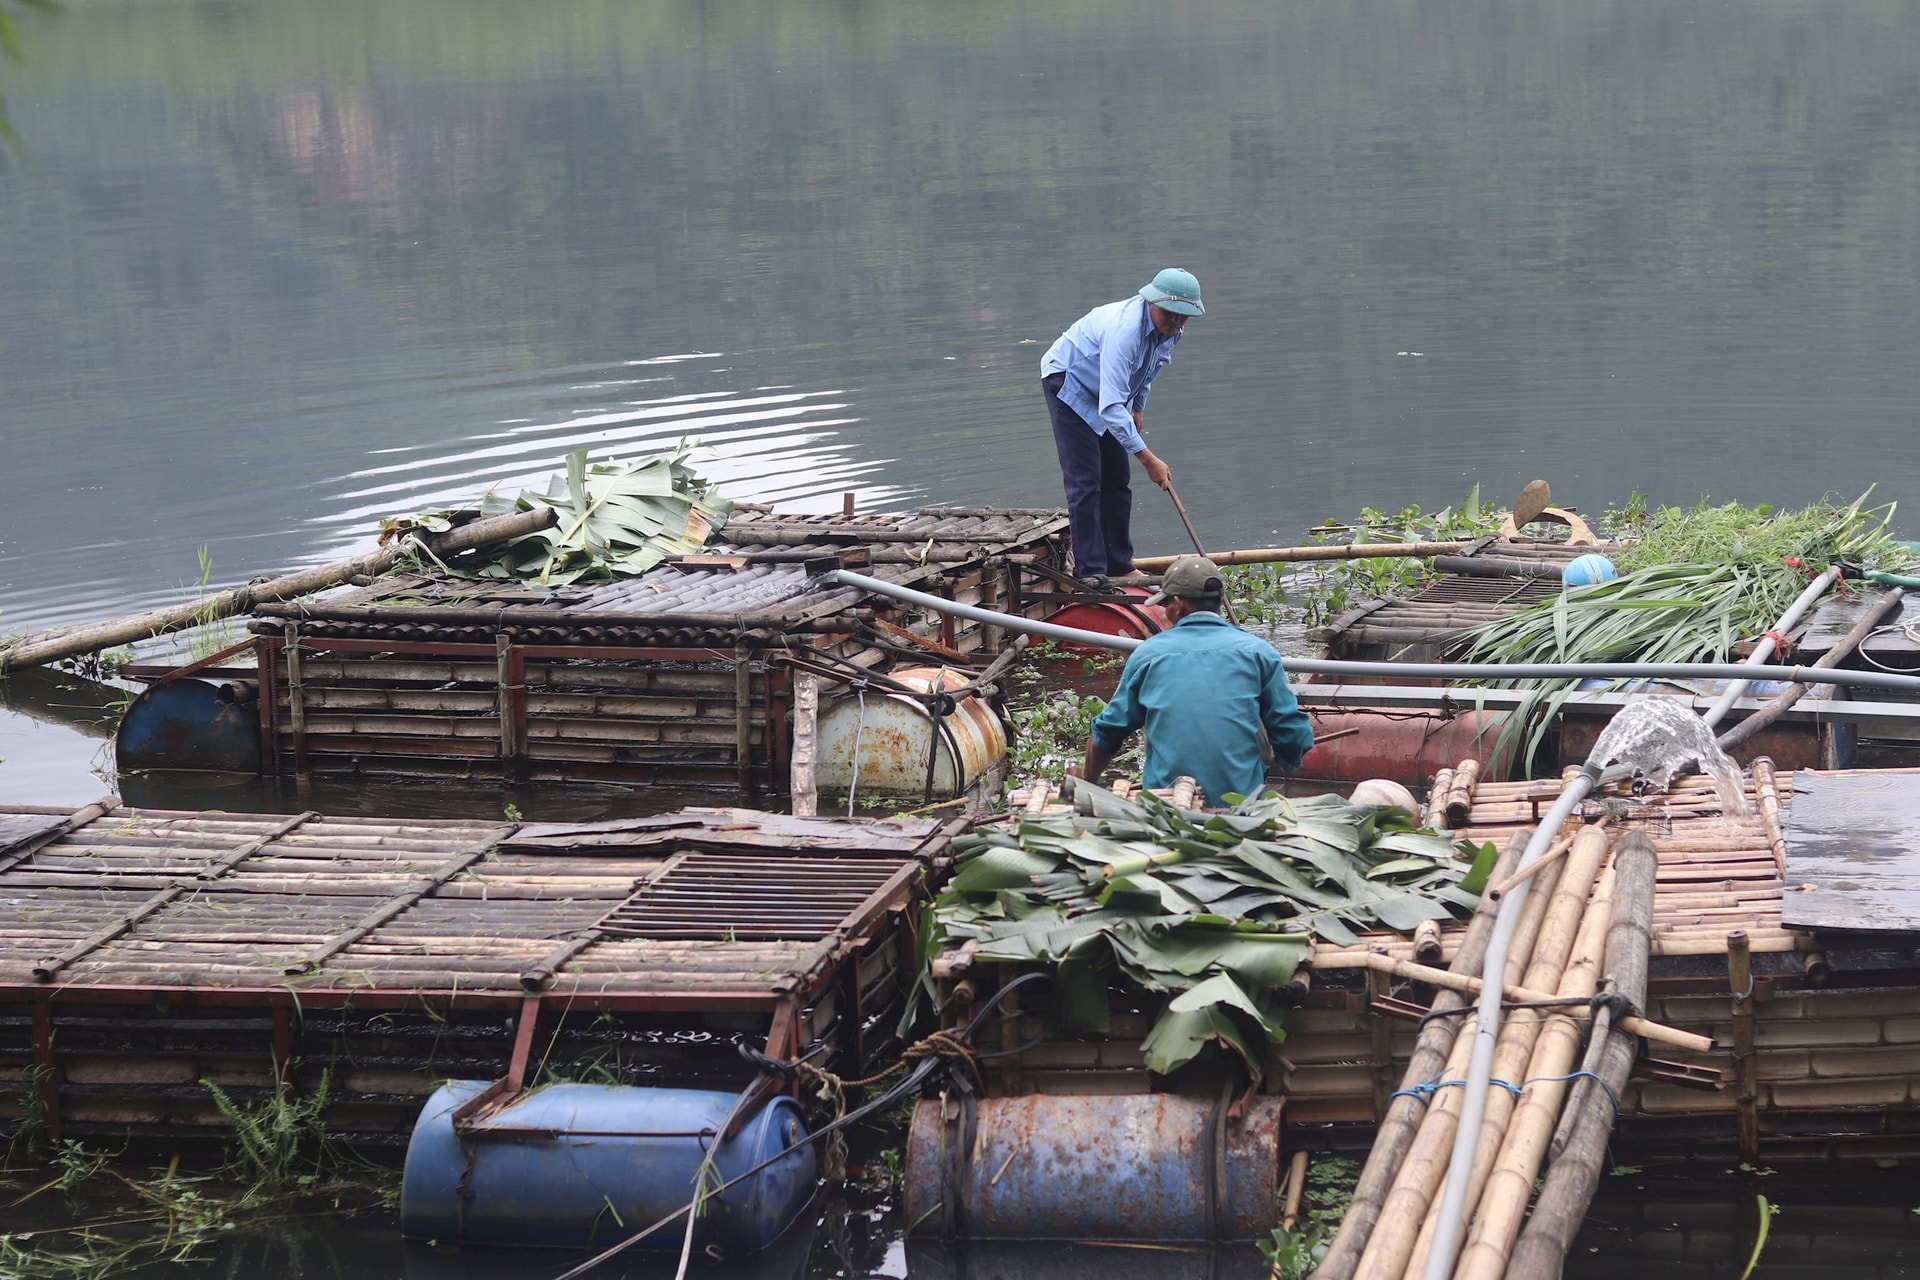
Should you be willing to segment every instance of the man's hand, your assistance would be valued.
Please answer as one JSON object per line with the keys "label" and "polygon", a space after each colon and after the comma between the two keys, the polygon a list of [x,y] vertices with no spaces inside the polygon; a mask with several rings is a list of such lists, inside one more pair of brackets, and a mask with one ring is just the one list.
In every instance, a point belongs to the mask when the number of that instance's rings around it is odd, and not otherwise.
{"label": "man's hand", "polygon": [[1086,745],[1086,750],[1081,777],[1098,784],[1101,777],[1111,763],[1112,757],[1098,746],[1097,741],[1090,736]]}
{"label": "man's hand", "polygon": [[1162,489],[1171,489],[1171,469],[1151,451],[1144,449],[1136,455],[1151,482]]}

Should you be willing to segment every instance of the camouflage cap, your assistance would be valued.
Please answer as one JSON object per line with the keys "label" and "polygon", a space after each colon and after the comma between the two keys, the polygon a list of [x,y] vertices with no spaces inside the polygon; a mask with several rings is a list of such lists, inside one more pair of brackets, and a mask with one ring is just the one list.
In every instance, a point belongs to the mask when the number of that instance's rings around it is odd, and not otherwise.
{"label": "camouflage cap", "polygon": [[1163,575],[1160,589],[1148,599],[1147,604],[1162,604],[1168,597],[1195,598],[1220,597],[1225,589],[1221,570],[1211,561],[1199,555],[1186,555],[1176,560]]}

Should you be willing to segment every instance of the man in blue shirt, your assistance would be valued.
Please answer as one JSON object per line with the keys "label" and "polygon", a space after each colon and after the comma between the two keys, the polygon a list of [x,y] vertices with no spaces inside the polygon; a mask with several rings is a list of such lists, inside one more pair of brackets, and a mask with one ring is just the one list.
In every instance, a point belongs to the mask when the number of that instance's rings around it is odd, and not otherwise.
{"label": "man in blue shirt", "polygon": [[1227,794],[1252,795],[1264,788],[1270,763],[1294,770],[1314,742],[1310,723],[1288,685],[1280,656],[1271,646],[1220,616],[1224,582],[1218,567],[1201,556],[1183,556],[1170,567],[1151,603],[1164,603],[1174,626],[1143,641],[1127,660],[1115,697],[1093,721],[1082,775],[1097,782],[1132,731],[1145,727],[1146,760],[1141,779],[1147,788],[1166,788],[1183,774],[1195,778],[1211,804],[1219,805]]}
{"label": "man in blue shirt", "polygon": [[1197,279],[1182,268],[1166,268],[1133,297],[1096,308],[1071,326],[1046,352],[1041,365],[1043,396],[1050,416],[1066,492],[1075,571],[1081,578],[1126,574],[1132,570],[1130,456],[1138,458],[1150,482],[1168,489],[1172,472],[1141,439],[1144,409],[1153,379],[1170,360],[1188,317],[1204,314]]}

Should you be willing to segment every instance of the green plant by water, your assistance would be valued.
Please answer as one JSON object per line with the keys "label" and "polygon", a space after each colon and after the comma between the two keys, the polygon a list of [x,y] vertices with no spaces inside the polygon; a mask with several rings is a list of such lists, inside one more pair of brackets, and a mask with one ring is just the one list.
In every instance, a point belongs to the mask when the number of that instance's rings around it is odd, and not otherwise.
{"label": "green plant by water", "polygon": [[[1236,612],[1245,621],[1270,623],[1297,606],[1309,626],[1321,626],[1361,603],[1380,597],[1398,598],[1413,594],[1434,577],[1429,561],[1420,558],[1395,556],[1288,565],[1225,566],[1228,591]],[[1307,545],[1357,545],[1443,541],[1470,541],[1497,533],[1509,511],[1483,502],[1476,484],[1459,503],[1430,512],[1413,503],[1394,511],[1366,506],[1356,518],[1343,521],[1330,518],[1307,530]]]}
{"label": "green plant by water", "polygon": [[[1470,660],[1497,662],[1706,662],[1731,660],[1736,645],[1769,629],[1817,575],[1836,562],[1868,569],[1905,570],[1916,557],[1890,534],[1895,505],[1866,506],[1867,494],[1845,506],[1826,501],[1790,511],[1731,503],[1648,509],[1638,496],[1627,508],[1611,511],[1605,523],[1631,544],[1615,556],[1619,577],[1587,586],[1576,586],[1477,631],[1465,651]],[[1507,683],[1530,694],[1504,730],[1496,751],[1532,760],[1575,682],[1564,680],[1516,680]]]}
{"label": "green plant by water", "polygon": [[1351,1204],[1360,1169],[1357,1161],[1341,1158],[1329,1158],[1313,1163],[1307,1171],[1301,1214],[1293,1229],[1275,1228],[1269,1239],[1260,1241],[1258,1246],[1269,1263],[1273,1280],[1305,1280],[1325,1256]]}
{"label": "green plant by water", "polygon": [[241,1103],[210,1081],[201,1081],[230,1127],[222,1162],[210,1170],[183,1172],[178,1155],[163,1168],[142,1170],[128,1165],[125,1152],[47,1136],[43,1115],[28,1114],[19,1122],[0,1173],[0,1205],[21,1212],[46,1197],[63,1199],[67,1210],[59,1226],[5,1230],[0,1236],[0,1275],[21,1280],[102,1280],[152,1264],[192,1262],[230,1233],[300,1214],[390,1210],[397,1197],[397,1172],[357,1159],[326,1141],[324,1120],[331,1079],[325,1074],[304,1093],[283,1081],[274,1096],[256,1104]]}

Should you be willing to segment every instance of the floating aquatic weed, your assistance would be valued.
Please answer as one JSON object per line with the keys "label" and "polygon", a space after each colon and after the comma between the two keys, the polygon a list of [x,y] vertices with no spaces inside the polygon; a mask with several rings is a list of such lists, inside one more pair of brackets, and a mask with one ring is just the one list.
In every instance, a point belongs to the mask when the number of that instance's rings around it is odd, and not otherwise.
{"label": "floating aquatic weed", "polygon": [[1746,810],[1741,770],[1717,745],[1711,728],[1692,710],[1669,697],[1649,696],[1623,707],[1600,735],[1590,757],[1604,765],[1615,763],[1631,767],[1661,790],[1667,790],[1673,777],[1697,769],[1711,776],[1725,810],[1738,813]]}

